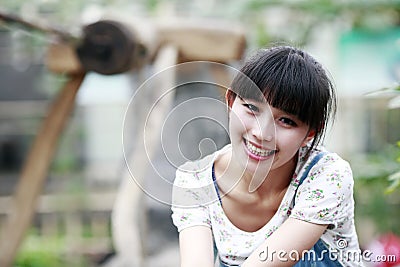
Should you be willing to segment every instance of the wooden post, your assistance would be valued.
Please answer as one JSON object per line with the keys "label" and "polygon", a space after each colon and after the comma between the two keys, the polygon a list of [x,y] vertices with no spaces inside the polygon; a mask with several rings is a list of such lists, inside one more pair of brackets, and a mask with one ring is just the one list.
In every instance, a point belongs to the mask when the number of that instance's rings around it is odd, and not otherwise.
{"label": "wooden post", "polygon": [[76,94],[84,78],[84,74],[78,74],[71,77],[58,96],[52,105],[48,113],[48,117],[44,121],[40,130],[34,141],[24,166],[10,207],[9,214],[1,235],[0,246],[0,266],[5,267],[11,266],[15,257],[18,248],[22,240],[35,212],[37,201],[40,194],[58,141],[62,131],[74,106]]}
{"label": "wooden post", "polygon": [[[138,185],[142,184],[145,175],[149,164],[148,159],[152,158],[158,141],[164,117],[172,107],[174,97],[174,93],[168,93],[157,104],[148,119],[146,130],[146,136],[143,135],[145,129],[138,129],[137,141],[135,150],[132,156],[126,159],[127,163],[132,170],[135,181],[133,179],[127,168],[124,173],[115,202],[112,215],[112,231],[114,247],[117,253],[115,258],[103,266],[111,267],[122,266],[143,266],[144,255],[143,242],[142,238],[145,234],[140,227],[140,221],[146,221],[144,217],[146,213],[143,201],[142,202],[143,193]],[[154,64],[154,73],[157,73],[177,63],[178,51],[174,46],[167,45],[160,49]],[[161,95],[174,87],[174,79],[173,75],[167,77],[164,75],[157,87]],[[152,101],[157,101],[157,99],[143,99],[144,105],[150,105],[144,109],[147,110],[151,107]],[[144,121],[149,114],[141,114],[141,118],[137,118],[140,126],[144,126]],[[150,96],[151,92],[145,95]],[[146,139],[146,145],[143,143]],[[133,108],[140,109],[140,107]]]}

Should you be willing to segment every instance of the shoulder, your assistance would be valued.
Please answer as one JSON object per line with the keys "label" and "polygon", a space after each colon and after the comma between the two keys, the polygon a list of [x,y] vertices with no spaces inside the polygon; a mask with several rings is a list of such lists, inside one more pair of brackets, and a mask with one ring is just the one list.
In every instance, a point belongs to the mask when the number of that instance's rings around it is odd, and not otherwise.
{"label": "shoulder", "polygon": [[347,195],[351,195],[352,193],[354,183],[352,171],[349,163],[337,154],[329,151],[322,147],[319,147],[311,152],[309,157],[302,165],[298,173],[300,177],[306,175],[305,179],[301,186],[300,190],[308,188],[311,189],[316,187],[330,191],[332,190],[339,191],[343,194]]}
{"label": "shoulder", "polygon": [[309,194],[308,199],[316,199],[312,196],[316,196],[319,198],[332,198],[351,201],[352,199],[354,183],[352,171],[349,163],[337,154],[326,150],[325,148],[320,147],[310,153],[310,157],[305,163],[303,168],[299,174],[302,176],[306,176],[303,182],[299,187],[299,192]]}
{"label": "shoulder", "polygon": [[[304,180],[298,187],[295,196],[295,205],[292,211],[292,217],[303,220],[319,224],[327,224],[332,225],[334,229],[339,226],[339,222],[347,222],[353,218],[354,210],[353,189],[354,183],[351,169],[349,163],[335,153],[331,153],[325,150],[313,151],[310,155],[299,174],[303,178],[304,174],[307,174]],[[313,165],[312,162],[316,155],[322,152],[325,154]],[[307,173],[307,168],[310,171]]]}
{"label": "shoulder", "polygon": [[224,148],[199,160],[193,161],[189,161],[182,165],[177,169],[173,187],[172,198],[173,205],[188,207],[203,206],[207,205],[216,201],[218,197],[212,177],[212,167],[215,160],[219,153],[224,150]]}
{"label": "shoulder", "polygon": [[[313,171],[314,175],[317,174],[323,174],[328,182],[332,182],[334,183],[340,181],[347,184],[353,184],[353,176],[351,168],[349,163],[337,154],[332,152],[325,151],[323,155],[320,159],[315,166]],[[311,180],[314,177],[310,177]]]}
{"label": "shoulder", "polygon": [[189,187],[209,184],[212,180],[212,168],[215,161],[218,156],[223,153],[229,148],[229,144],[221,149],[198,160],[192,161],[188,161],[183,164],[177,168],[174,183],[175,186],[182,186]]}
{"label": "shoulder", "polygon": [[311,172],[316,170],[323,171],[325,170],[330,171],[338,172],[352,176],[352,171],[349,163],[336,153],[328,150],[324,146],[319,146],[312,150],[307,158],[303,157],[305,153],[304,150],[299,152],[299,156],[297,170],[300,176],[300,172],[304,172],[307,168],[311,167]]}
{"label": "shoulder", "polygon": [[318,153],[323,153],[322,157],[319,159],[315,167],[318,169],[327,170],[331,172],[340,173],[352,176],[352,171],[349,163],[341,157],[336,153],[325,150]]}
{"label": "shoulder", "polygon": [[183,164],[177,168],[174,182],[174,186],[187,187],[191,188],[192,187],[196,187],[202,184],[206,184],[210,182],[212,165],[213,163],[213,155],[211,154],[202,159],[194,161],[189,161]]}

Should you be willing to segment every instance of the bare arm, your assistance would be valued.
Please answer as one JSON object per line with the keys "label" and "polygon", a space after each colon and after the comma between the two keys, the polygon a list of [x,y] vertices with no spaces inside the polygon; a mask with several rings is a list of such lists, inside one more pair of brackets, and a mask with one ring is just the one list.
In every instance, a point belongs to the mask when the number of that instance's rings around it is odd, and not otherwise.
{"label": "bare arm", "polygon": [[181,260],[181,267],[214,267],[214,259],[213,244],[212,233],[210,228],[205,226],[194,226],[185,229],[180,232],[179,237],[179,241]]}
{"label": "bare arm", "polygon": [[296,261],[292,260],[298,255],[302,255],[303,251],[308,250],[317,242],[327,227],[327,225],[320,225],[302,221],[297,219],[289,218],[258,248],[250,256],[241,267],[263,267],[272,266],[276,267],[280,266],[285,267],[294,265]]}

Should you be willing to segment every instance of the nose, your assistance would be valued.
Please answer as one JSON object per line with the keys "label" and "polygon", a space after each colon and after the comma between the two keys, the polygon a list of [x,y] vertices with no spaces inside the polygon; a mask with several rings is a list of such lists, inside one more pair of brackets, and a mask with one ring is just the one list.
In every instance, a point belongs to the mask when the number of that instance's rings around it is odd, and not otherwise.
{"label": "nose", "polygon": [[269,113],[268,116],[264,116],[260,117],[256,120],[255,121],[252,127],[251,133],[257,140],[270,142],[274,139],[275,133],[275,126],[274,121],[271,115]]}

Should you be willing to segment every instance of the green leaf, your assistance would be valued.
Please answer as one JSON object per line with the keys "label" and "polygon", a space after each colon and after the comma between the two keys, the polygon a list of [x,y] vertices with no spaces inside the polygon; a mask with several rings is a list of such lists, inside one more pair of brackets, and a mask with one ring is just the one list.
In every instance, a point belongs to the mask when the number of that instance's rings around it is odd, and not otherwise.
{"label": "green leaf", "polygon": [[387,95],[398,95],[400,91],[400,85],[396,84],[396,85],[389,87],[382,88],[377,90],[375,90],[371,92],[366,93],[365,96],[370,97],[380,96]]}
{"label": "green leaf", "polygon": [[400,96],[398,96],[394,98],[389,101],[388,106],[389,109],[393,109],[400,108]]}
{"label": "green leaf", "polygon": [[391,184],[386,188],[385,193],[385,194],[389,194],[394,192],[394,191],[400,187],[400,171],[397,172],[392,174],[388,177],[389,182],[390,180],[391,182]]}

